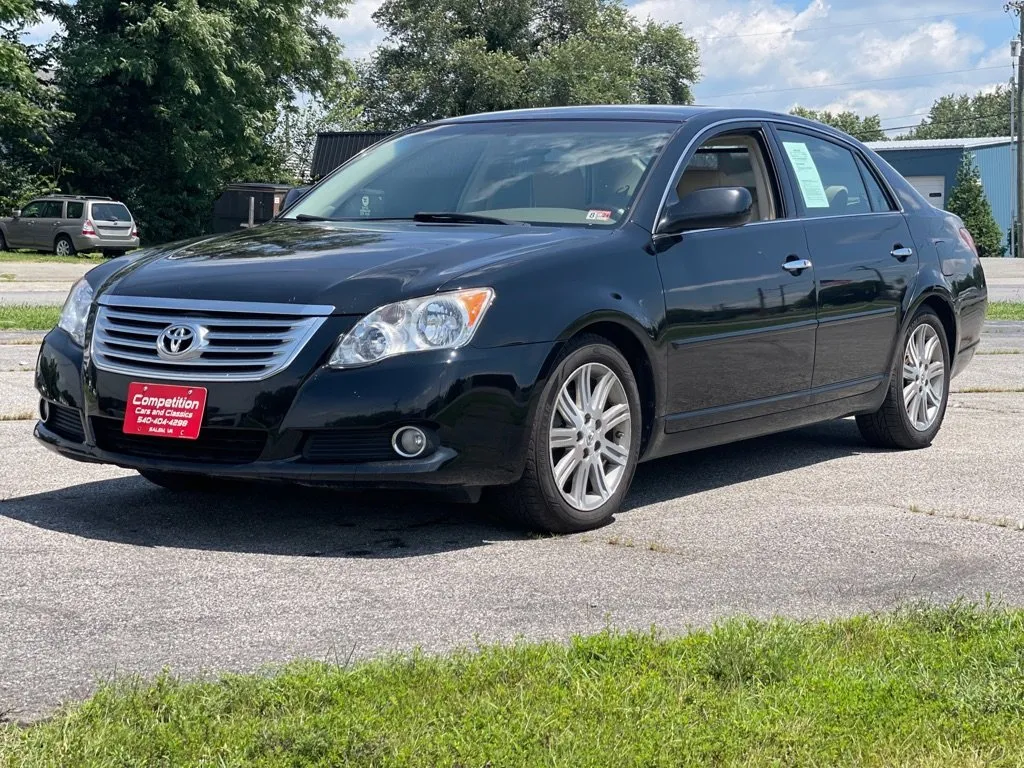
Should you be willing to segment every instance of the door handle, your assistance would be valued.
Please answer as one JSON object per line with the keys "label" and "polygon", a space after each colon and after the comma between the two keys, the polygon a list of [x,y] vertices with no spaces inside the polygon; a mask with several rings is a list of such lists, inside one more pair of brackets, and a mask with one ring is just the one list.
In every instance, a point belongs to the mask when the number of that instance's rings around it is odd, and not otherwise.
{"label": "door handle", "polygon": [[807,259],[792,258],[782,264],[782,267],[793,274],[798,274],[804,270],[812,267],[813,266],[811,261]]}
{"label": "door handle", "polygon": [[913,255],[913,248],[905,247],[898,243],[897,243],[891,252],[891,256],[895,257],[900,261],[904,261]]}

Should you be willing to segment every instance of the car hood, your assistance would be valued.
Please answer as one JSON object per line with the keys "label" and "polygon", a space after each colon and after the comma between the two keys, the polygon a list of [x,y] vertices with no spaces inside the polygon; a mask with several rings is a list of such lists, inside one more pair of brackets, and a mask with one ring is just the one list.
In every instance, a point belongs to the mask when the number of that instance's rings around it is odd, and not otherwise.
{"label": "car hood", "polygon": [[607,233],[571,228],[483,225],[442,225],[407,222],[351,223],[275,221],[252,229],[141,251],[128,257],[123,266],[102,277],[101,293],[182,299],[334,305],[336,314],[362,314],[389,302],[432,293],[466,272],[546,249],[568,240],[601,236]]}

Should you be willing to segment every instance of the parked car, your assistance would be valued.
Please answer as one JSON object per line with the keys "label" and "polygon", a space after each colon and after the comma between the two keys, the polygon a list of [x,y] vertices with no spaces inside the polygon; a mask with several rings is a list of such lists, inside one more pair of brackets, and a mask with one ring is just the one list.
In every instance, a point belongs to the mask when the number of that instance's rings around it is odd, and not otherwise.
{"label": "parked car", "polygon": [[958,217],[934,208],[875,154],[845,134],[796,117],[764,112],[691,107],[611,106],[544,109],[469,116],[422,125],[389,139],[339,168],[273,221],[251,230],[148,250],[96,267],[72,290],[57,327],[44,339],[35,380],[42,399],[36,437],[64,456],[136,469],[154,483],[174,490],[222,487],[224,478],[288,481],[310,485],[449,488],[475,500],[486,487],[537,530],[578,531],[606,524],[623,502],[638,462],[851,415],[870,445],[907,449],[929,446],[943,422],[951,378],[965,368],[976,351],[987,303],[986,281],[971,237]]}
{"label": "parked car", "polygon": [[137,224],[125,204],[106,197],[88,196],[51,195],[30,201],[20,210],[14,210],[11,217],[0,218],[0,250],[13,249],[30,249],[68,256],[80,251],[100,251],[109,256],[118,256],[139,247],[140,242]]}

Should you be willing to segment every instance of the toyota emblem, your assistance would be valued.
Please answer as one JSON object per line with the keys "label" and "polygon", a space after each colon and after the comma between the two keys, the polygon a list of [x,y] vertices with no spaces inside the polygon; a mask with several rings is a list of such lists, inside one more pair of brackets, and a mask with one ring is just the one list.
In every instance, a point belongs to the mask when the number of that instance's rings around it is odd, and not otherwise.
{"label": "toyota emblem", "polygon": [[159,357],[170,360],[185,360],[200,356],[204,343],[205,330],[197,326],[188,324],[177,324],[166,327],[158,336],[156,344]]}

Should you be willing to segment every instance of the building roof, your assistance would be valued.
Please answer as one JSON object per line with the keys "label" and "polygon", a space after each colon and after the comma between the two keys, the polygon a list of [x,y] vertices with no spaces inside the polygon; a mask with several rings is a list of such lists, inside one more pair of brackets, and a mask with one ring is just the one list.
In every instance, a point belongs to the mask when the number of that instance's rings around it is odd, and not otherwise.
{"label": "building roof", "polygon": [[866,146],[876,152],[910,150],[953,149],[975,149],[985,147],[1002,145],[1011,143],[1013,139],[1008,137],[959,138],[953,139],[907,140],[879,141],[866,142]]}

